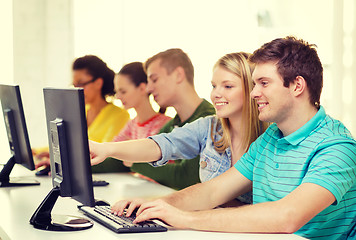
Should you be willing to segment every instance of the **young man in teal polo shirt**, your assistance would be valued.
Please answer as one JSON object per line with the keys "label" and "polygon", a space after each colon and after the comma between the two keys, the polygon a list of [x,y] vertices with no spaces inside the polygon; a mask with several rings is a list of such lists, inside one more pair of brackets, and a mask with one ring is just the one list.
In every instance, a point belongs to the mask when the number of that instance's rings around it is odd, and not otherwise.
{"label": "young man in teal polo shirt", "polygon": [[[322,87],[322,66],[314,46],[292,37],[274,39],[254,52],[250,60],[257,64],[253,74],[255,86],[250,96],[258,102],[260,114],[259,118],[264,121],[274,122],[250,147],[248,151],[231,169],[210,181],[194,185],[160,199],[148,202],[140,199],[120,201],[113,206],[113,211],[121,215],[123,208],[129,206],[128,215],[136,207],[140,207],[137,213],[136,222],[154,218],[158,218],[175,227],[212,231],[238,232],[281,233],[294,233],[312,239],[356,239],[356,142],[342,123],[328,116],[319,101]],[[253,189],[253,204],[235,208],[215,208],[220,205]],[[162,156],[165,149],[161,149]]]}

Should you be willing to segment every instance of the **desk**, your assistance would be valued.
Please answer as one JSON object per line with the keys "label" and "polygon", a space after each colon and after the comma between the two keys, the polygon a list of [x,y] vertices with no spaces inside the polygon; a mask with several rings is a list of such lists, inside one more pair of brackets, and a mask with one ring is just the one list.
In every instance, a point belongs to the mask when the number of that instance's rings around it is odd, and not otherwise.
{"label": "desk", "polygon": [[[29,224],[29,220],[37,207],[52,188],[51,177],[35,177],[33,172],[27,170],[21,166],[15,166],[12,176],[24,176],[34,178],[41,182],[40,186],[4,188],[0,188],[0,239],[7,239],[6,235],[12,240],[30,240],[34,239],[39,240],[44,239],[48,240],[57,239],[73,239],[78,240],[103,239],[107,240],[114,239],[140,239],[151,240],[164,239],[183,240],[198,239],[211,240],[215,239],[224,240],[236,240],[240,239],[247,240],[261,239],[266,240],[272,239],[289,240],[306,239],[296,235],[290,234],[251,234],[221,233],[185,230],[168,230],[168,232],[158,233],[122,234],[117,234],[96,222],[92,228],[86,230],[74,232],[55,232],[39,230],[34,228]],[[135,197],[142,197],[147,198],[161,196],[168,194],[175,191],[167,187],[140,179],[126,173],[118,173],[114,174],[96,174],[95,177],[111,182],[107,187],[94,187],[95,199],[105,199],[111,204],[120,199]],[[59,197],[52,212],[55,214],[63,214],[83,216],[77,209],[78,202],[70,198],[63,198]]]}

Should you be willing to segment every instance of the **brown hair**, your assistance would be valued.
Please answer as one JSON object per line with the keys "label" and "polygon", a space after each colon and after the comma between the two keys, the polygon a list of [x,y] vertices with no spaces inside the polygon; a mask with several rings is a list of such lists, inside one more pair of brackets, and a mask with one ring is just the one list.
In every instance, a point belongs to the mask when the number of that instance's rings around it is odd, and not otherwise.
{"label": "brown hair", "polygon": [[307,84],[311,104],[319,108],[320,102],[320,97],[323,85],[323,68],[314,45],[292,36],[288,36],[285,38],[278,38],[270,42],[265,44],[254,52],[250,57],[250,61],[256,63],[276,62],[277,70],[284,80],[284,86],[288,87],[290,83],[294,81],[297,76],[302,76],[305,80]]}
{"label": "brown hair", "polygon": [[147,60],[144,64],[144,68],[147,73],[147,69],[152,62],[159,59],[161,60],[160,65],[161,66],[165,68],[168,74],[170,74],[178,67],[182,67],[184,70],[186,77],[186,78],[190,84],[194,86],[194,68],[190,59],[187,54],[180,49],[176,48],[172,49],[169,49],[165,51],[159,53],[155,55],[148,59]]}

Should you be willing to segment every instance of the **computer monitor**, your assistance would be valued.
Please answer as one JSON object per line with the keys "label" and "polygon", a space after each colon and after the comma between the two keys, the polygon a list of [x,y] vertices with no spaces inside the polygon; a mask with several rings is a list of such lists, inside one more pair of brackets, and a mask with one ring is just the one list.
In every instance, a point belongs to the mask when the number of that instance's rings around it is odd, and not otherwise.
{"label": "computer monitor", "polygon": [[31,149],[26,125],[22,103],[19,86],[17,85],[8,85],[0,84],[0,97],[7,135],[10,149],[11,157],[5,165],[0,173],[0,187],[27,186],[41,184],[37,181],[19,177],[20,178],[10,178],[10,174],[15,164],[19,164],[30,170],[34,170],[35,168]]}
{"label": "computer monitor", "polygon": [[52,182],[53,188],[32,216],[29,222],[36,228],[47,230],[60,231],[80,230],[90,228],[93,223],[87,219],[68,216],[51,215],[51,211],[54,206],[58,196],[65,197],[70,197],[78,201],[84,205],[92,207],[95,206],[95,202],[92,183],[92,176],[88,143],[87,126],[85,111],[84,94],[83,89],[62,89],[46,88],[43,90],[45,104],[46,118],[48,134]]}

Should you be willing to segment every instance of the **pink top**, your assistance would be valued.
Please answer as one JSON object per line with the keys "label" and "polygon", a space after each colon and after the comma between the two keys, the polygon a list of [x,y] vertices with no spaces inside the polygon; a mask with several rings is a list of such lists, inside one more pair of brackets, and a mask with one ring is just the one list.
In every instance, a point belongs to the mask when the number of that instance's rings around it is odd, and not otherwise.
{"label": "pink top", "polygon": [[163,114],[158,113],[150,119],[143,123],[139,123],[136,117],[132,121],[131,119],[115,138],[114,136],[113,142],[117,142],[121,141],[139,139],[146,138],[153,135],[157,134],[159,131],[171,118]]}

